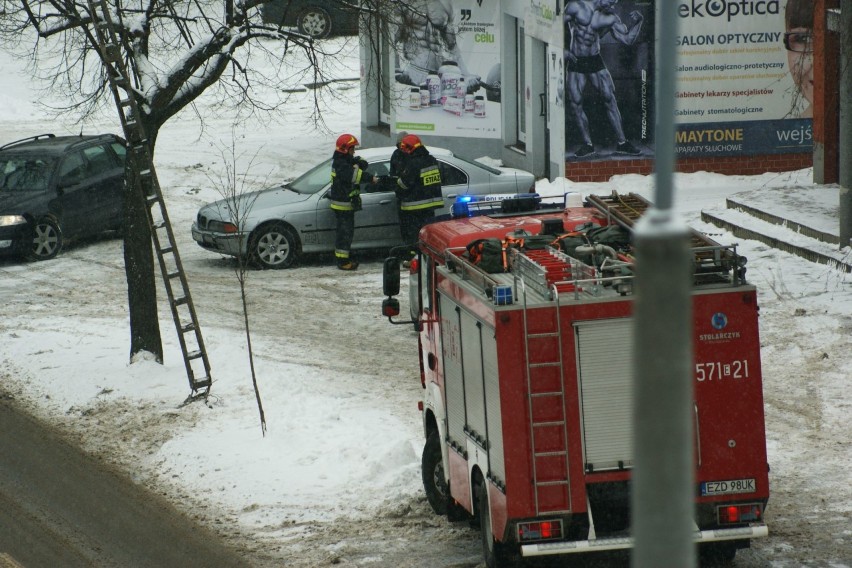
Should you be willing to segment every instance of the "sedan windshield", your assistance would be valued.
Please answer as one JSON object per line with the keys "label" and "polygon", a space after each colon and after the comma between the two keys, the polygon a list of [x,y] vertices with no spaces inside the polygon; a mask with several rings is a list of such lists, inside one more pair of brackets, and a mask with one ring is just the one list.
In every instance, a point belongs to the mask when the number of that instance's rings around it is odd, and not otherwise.
{"label": "sedan windshield", "polygon": [[328,159],[284,186],[301,194],[313,194],[321,191],[331,183],[331,159]]}

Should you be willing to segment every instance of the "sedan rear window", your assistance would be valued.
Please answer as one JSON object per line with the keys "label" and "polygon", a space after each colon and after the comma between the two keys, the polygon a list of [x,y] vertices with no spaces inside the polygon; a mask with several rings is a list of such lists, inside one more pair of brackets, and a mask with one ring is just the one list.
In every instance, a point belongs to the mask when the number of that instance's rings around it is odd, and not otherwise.
{"label": "sedan rear window", "polygon": [[441,182],[443,186],[460,185],[466,185],[468,182],[466,173],[459,169],[445,162],[439,160],[439,164],[441,175]]}
{"label": "sedan rear window", "polygon": [[501,175],[503,172],[500,170],[478,161],[474,161],[455,155],[455,157],[459,160],[485,170],[492,174],[497,175]]}

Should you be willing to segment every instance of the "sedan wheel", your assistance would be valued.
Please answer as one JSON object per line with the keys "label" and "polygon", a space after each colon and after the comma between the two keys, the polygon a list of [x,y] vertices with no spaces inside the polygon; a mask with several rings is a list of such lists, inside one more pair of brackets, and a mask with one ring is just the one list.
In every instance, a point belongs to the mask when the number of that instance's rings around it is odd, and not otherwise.
{"label": "sedan wheel", "polygon": [[31,260],[48,260],[57,256],[61,249],[63,244],[63,240],[61,231],[57,223],[51,219],[46,218],[39,221],[34,227],[32,244],[28,255]]}
{"label": "sedan wheel", "polygon": [[316,6],[312,6],[299,13],[297,20],[297,26],[300,32],[314,38],[321,39],[329,36],[331,32],[332,24],[330,16],[328,12],[322,8]]}
{"label": "sedan wheel", "polygon": [[288,226],[282,223],[274,223],[260,228],[253,234],[249,243],[249,253],[252,263],[263,269],[281,269],[290,267],[295,261],[299,253],[299,243],[294,231]]}

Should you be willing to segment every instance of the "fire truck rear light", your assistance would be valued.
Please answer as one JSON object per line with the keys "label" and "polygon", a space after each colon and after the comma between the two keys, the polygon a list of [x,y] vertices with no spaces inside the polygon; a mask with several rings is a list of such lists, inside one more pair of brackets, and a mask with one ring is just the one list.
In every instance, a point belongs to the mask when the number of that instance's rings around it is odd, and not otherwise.
{"label": "fire truck rear light", "polygon": [[744,505],[731,505],[718,507],[718,517],[720,525],[742,523],[760,521],[762,518],[762,505],[758,504],[748,504]]}
{"label": "fire truck rear light", "polygon": [[409,265],[410,273],[414,274],[418,272],[419,266],[419,260],[415,259],[412,259]]}
{"label": "fire truck rear light", "polygon": [[521,542],[562,539],[562,522],[559,520],[552,521],[528,522],[518,524],[518,540]]}

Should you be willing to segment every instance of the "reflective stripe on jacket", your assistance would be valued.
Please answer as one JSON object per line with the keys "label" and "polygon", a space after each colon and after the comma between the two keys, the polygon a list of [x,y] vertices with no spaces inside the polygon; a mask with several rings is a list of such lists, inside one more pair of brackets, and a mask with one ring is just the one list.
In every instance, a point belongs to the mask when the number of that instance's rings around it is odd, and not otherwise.
{"label": "reflective stripe on jacket", "polygon": [[438,162],[422,145],[414,151],[406,162],[402,174],[398,180],[399,189],[397,193],[400,200],[400,209],[406,211],[420,210],[444,207],[441,185],[441,177]]}

